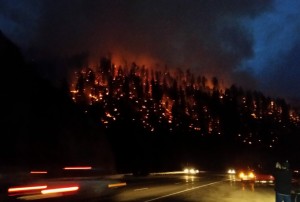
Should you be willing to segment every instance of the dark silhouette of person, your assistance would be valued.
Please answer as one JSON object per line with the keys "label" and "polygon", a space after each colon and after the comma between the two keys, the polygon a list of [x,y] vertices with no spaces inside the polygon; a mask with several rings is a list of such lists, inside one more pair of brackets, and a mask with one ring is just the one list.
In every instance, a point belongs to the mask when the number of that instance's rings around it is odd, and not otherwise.
{"label": "dark silhouette of person", "polygon": [[275,201],[278,202],[291,202],[292,182],[292,173],[290,170],[290,166],[287,160],[281,164],[278,161],[276,164],[276,168],[274,172],[275,184],[275,188],[274,186],[275,192]]}

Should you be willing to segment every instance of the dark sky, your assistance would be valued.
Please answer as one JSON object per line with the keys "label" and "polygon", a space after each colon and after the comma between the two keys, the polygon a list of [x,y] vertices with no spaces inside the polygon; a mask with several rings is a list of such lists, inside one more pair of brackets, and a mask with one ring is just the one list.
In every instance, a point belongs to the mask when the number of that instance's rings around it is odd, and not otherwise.
{"label": "dark sky", "polygon": [[[144,65],[154,68],[162,68],[166,65],[170,68],[189,68],[197,75],[217,76],[224,87],[234,84],[250,89],[258,90],[270,96],[285,98],[289,101],[300,100],[300,87],[299,83],[300,71],[300,54],[300,0],[294,0],[131,0],[5,0],[0,0],[0,29],[12,40],[20,46],[28,59],[63,58],[88,51],[91,64],[97,62],[101,56],[111,53],[114,63],[119,64],[135,62],[139,65]],[[42,72],[49,77],[59,77],[64,71],[65,65],[40,66]]]}

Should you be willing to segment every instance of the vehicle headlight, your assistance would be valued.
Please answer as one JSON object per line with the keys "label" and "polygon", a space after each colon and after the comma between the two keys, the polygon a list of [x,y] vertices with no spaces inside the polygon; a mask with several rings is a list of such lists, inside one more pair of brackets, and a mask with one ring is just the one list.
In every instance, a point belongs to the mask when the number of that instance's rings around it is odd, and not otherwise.
{"label": "vehicle headlight", "polygon": [[198,169],[190,168],[185,168],[183,172],[187,174],[194,174],[199,173],[199,170]]}
{"label": "vehicle headlight", "polygon": [[233,169],[229,169],[228,172],[230,174],[235,174],[235,170]]}
{"label": "vehicle headlight", "polygon": [[251,178],[254,178],[255,177],[254,173],[250,172],[248,176]]}

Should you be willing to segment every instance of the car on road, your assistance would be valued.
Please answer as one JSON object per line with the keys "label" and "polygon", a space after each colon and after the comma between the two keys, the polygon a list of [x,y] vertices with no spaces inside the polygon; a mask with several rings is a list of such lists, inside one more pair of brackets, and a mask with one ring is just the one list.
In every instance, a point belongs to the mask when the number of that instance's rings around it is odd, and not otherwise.
{"label": "car on road", "polygon": [[236,174],[236,173],[235,169],[231,168],[227,170],[227,173],[230,174]]}
{"label": "car on road", "polygon": [[183,172],[186,174],[195,174],[199,173],[199,170],[193,167],[186,167],[188,168],[184,168]]}
{"label": "car on road", "polygon": [[255,175],[255,182],[258,183],[267,183],[271,184],[274,183],[274,176],[272,174],[263,172],[256,172]]}
{"label": "car on road", "polygon": [[265,183],[272,183],[274,182],[274,178],[273,176],[270,172],[264,171],[266,172],[259,170],[247,169],[243,169],[238,172],[237,173],[237,177],[240,181],[245,182]]}
{"label": "car on road", "polygon": [[243,182],[247,181],[254,182],[255,180],[255,175],[253,170],[240,170],[237,174],[238,179]]}

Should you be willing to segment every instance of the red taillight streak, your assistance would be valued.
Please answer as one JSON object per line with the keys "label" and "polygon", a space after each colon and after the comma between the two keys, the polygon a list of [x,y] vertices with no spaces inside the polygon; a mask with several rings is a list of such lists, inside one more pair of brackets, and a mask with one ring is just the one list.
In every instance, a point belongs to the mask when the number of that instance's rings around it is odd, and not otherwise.
{"label": "red taillight streak", "polygon": [[8,189],[9,194],[10,193],[14,192],[27,191],[36,190],[45,189],[48,187],[45,185],[41,185],[43,186],[36,186],[20,187],[13,187]]}
{"label": "red taillight streak", "polygon": [[64,170],[90,170],[93,168],[89,166],[85,166],[87,167],[64,167]]}
{"label": "red taillight streak", "polygon": [[67,192],[76,191],[80,188],[77,186],[73,186],[75,187],[66,187],[60,188],[46,189],[41,191],[42,194],[47,194],[58,193]]}
{"label": "red taillight streak", "polygon": [[47,174],[47,171],[32,171],[29,173],[34,174]]}

